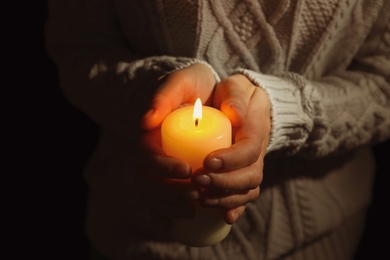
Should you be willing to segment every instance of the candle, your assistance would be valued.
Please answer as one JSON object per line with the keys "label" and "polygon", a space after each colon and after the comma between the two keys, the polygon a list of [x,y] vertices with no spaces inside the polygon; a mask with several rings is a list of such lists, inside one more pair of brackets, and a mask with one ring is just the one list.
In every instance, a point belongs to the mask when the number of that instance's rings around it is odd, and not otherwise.
{"label": "candle", "polygon": [[[163,122],[161,128],[162,147],[167,155],[178,158],[189,163],[193,171],[203,166],[203,160],[209,153],[218,149],[229,147],[231,144],[232,137],[230,120],[220,111],[212,107],[202,106],[199,98],[194,105],[177,109],[168,115]],[[178,218],[174,220],[174,225],[171,233],[174,239],[184,244],[191,246],[207,246],[215,244],[224,239],[230,231],[231,225],[226,224],[223,217],[223,210],[219,208],[205,208],[199,205],[199,203],[194,203],[196,212],[194,217],[190,219],[186,219]]]}

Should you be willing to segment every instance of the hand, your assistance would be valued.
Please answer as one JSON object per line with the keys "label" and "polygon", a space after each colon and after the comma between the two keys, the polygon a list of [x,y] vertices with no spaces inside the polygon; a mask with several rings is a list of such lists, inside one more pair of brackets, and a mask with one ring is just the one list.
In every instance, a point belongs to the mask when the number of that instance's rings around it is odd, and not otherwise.
{"label": "hand", "polygon": [[161,125],[164,118],[172,111],[182,106],[194,104],[197,98],[201,99],[203,104],[207,105],[211,103],[212,95],[216,82],[214,76],[209,68],[205,65],[197,63],[183,69],[176,71],[169,75],[160,79],[162,83],[155,94],[150,109],[144,116],[141,123],[142,128],[146,130],[151,130]]}
{"label": "hand", "polygon": [[233,145],[229,148],[218,150],[208,155],[204,161],[204,168],[197,171],[192,179],[192,183],[204,191],[201,196],[201,200],[204,206],[214,206],[226,208],[225,217],[225,222],[232,224],[244,213],[246,203],[254,200],[260,195],[260,190],[259,186],[263,177],[263,162],[266,150],[269,140],[271,124],[270,113],[271,108],[269,98],[264,90],[252,84],[246,76],[240,74],[236,74],[225,79],[218,84],[214,93],[213,106],[220,109],[228,116],[232,123],[233,129]]}
{"label": "hand", "polygon": [[189,104],[193,105],[198,97],[206,104],[211,104],[212,95],[216,82],[214,76],[209,68],[202,64],[194,64],[186,68],[177,71],[169,75],[162,79],[162,83],[155,95],[151,105],[151,109],[144,115],[141,125],[146,131],[143,136],[141,143],[141,147],[144,152],[146,159],[145,171],[140,174],[139,182],[146,202],[157,212],[165,216],[172,217],[191,217],[193,214],[193,209],[188,200],[197,199],[199,196],[198,189],[192,185],[190,181],[191,173],[190,167],[187,163],[175,158],[166,156],[161,147],[160,126],[164,118],[171,112],[179,107]]}

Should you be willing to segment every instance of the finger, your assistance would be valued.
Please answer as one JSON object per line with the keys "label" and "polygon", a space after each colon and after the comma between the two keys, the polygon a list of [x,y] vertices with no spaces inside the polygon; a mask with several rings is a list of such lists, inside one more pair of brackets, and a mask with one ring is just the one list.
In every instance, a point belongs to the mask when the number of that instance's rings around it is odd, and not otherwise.
{"label": "finger", "polygon": [[149,170],[145,169],[138,177],[138,183],[143,184],[139,186],[144,188],[138,188],[138,192],[142,195],[143,200],[148,202],[148,204],[153,203],[178,203],[180,202],[198,199],[200,197],[198,189],[191,185],[190,181],[174,179],[167,179],[159,177]]}
{"label": "finger", "polygon": [[[203,164],[204,168],[210,171],[219,172],[233,171],[241,168],[246,167],[251,165],[257,161],[262,150],[262,144],[259,139],[259,136],[255,136],[256,132],[261,132],[257,129],[253,129],[254,132],[250,133],[246,136],[240,136],[235,143],[228,148],[220,149],[213,152],[207,155],[205,159]],[[244,131],[243,129],[239,129],[240,132]]]}
{"label": "finger", "polygon": [[246,208],[245,204],[244,206],[240,206],[236,208],[226,210],[226,211],[224,215],[225,222],[228,224],[233,224],[237,221],[240,216],[242,216]]}
{"label": "finger", "polygon": [[188,179],[191,175],[191,169],[189,165],[185,162],[176,158],[168,156],[166,154],[161,147],[161,134],[159,129],[154,129],[156,130],[147,131],[142,137],[140,144],[141,150],[145,156],[147,165],[143,166],[150,168],[155,174],[165,178],[169,178]]}
{"label": "finger", "polygon": [[194,173],[191,181],[193,185],[199,188],[207,189],[213,192],[224,193],[236,192],[240,192],[245,191],[249,189],[253,189],[257,187],[261,184],[263,177],[263,160],[259,160],[251,165],[247,167],[242,168],[229,172],[225,172],[219,173],[209,172],[203,168],[199,170]]}
{"label": "finger", "polygon": [[260,193],[260,189],[261,188],[257,187],[256,188],[239,193],[230,193],[223,195],[207,192],[201,194],[201,204],[207,207],[221,207],[230,209],[231,208],[235,208],[241,206],[258,198],[258,197]]}

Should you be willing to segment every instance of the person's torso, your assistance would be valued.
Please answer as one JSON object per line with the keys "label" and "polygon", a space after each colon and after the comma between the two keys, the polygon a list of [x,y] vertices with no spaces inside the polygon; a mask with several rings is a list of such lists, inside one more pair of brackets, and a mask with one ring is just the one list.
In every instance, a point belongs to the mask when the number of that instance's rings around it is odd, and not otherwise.
{"label": "person's torso", "polygon": [[223,77],[238,66],[272,75],[285,70],[302,74],[311,80],[327,74],[332,70],[343,69],[350,64],[365,36],[372,21],[371,15],[381,4],[374,1],[322,0],[315,1],[307,0],[281,0],[277,1],[265,0],[238,0],[216,1],[209,0],[187,1],[165,0],[158,1],[144,0],[140,1],[114,1],[114,7],[118,14],[120,23],[130,46],[135,52],[146,55],[169,55],[201,58],[213,65]]}

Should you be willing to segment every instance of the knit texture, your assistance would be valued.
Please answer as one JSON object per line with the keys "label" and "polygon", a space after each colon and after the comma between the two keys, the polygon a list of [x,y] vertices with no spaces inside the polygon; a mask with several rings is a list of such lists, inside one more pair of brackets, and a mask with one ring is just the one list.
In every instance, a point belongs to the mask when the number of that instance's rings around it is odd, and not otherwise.
{"label": "knit texture", "polygon": [[[49,17],[46,28],[48,52],[58,67],[62,89],[70,102],[102,126],[102,138],[84,173],[90,189],[86,225],[87,234],[94,246],[114,259],[351,259],[360,237],[366,209],[370,202],[374,168],[372,156],[366,149],[360,149],[390,138],[390,0],[348,0],[228,0],[224,1],[202,0],[133,0],[49,0]],[[205,63],[215,75],[216,80],[237,73],[243,74],[269,94],[272,107],[272,131],[266,159],[260,198],[248,205],[245,213],[233,227],[228,237],[213,247],[193,248],[152,236],[145,227],[158,225],[146,206],[139,203],[134,175],[141,171],[139,154],[127,148],[136,145],[138,135],[129,136],[145,111],[152,96],[159,83],[158,78],[194,63]]]}

